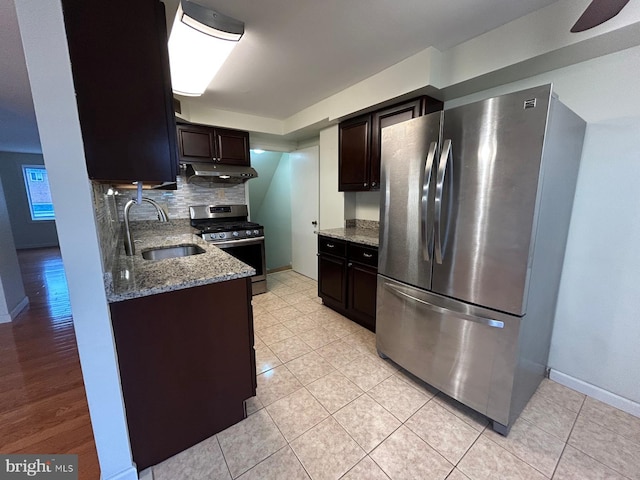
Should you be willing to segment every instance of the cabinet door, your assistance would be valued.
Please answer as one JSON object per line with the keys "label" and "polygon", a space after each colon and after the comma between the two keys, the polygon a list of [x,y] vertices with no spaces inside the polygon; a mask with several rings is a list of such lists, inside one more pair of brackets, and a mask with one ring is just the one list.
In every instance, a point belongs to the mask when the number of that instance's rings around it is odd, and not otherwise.
{"label": "cabinet door", "polygon": [[381,143],[381,136],[382,128],[421,116],[423,109],[423,96],[412,101],[401,104],[382,110],[375,112],[372,117],[371,151],[370,174],[371,189],[379,189],[380,177]]}
{"label": "cabinet door", "polygon": [[176,126],[178,138],[178,146],[180,157],[180,161],[189,162],[213,162],[215,158],[214,129],[210,127],[194,125],[184,125],[180,124]]}
{"label": "cabinet door", "polygon": [[175,144],[170,138],[175,135],[175,118],[167,100],[170,95],[170,79],[166,76],[165,65],[167,44],[160,34],[166,27],[163,21],[159,26],[158,2],[154,0],[135,1],[114,0],[101,5],[83,0],[63,0],[62,4],[80,123],[89,178],[102,181],[115,181],[176,182]]}
{"label": "cabinet door", "polygon": [[375,332],[376,302],[376,297],[377,279],[376,270],[356,263],[348,263],[348,300],[347,305],[349,316],[367,328]]}
{"label": "cabinet door", "polygon": [[168,45],[168,39],[166,23],[166,16],[165,7],[163,2],[157,2],[156,9],[156,17],[157,27],[162,48],[160,48],[163,75],[165,106],[167,113],[167,122],[168,136],[172,167],[177,175],[179,171],[179,156],[177,142],[177,135],[175,135],[173,127],[176,121],[175,116],[174,99],[172,89],[168,48],[164,48],[164,45]]}
{"label": "cabinet door", "polygon": [[422,99],[422,111],[421,115],[426,115],[438,111],[442,111],[444,107],[444,103],[437,99],[425,95]]}
{"label": "cabinet door", "polygon": [[225,164],[230,164],[244,166],[250,166],[249,139],[249,132],[219,128],[215,128],[215,143],[217,154],[218,162]]}
{"label": "cabinet door", "polygon": [[[112,303],[110,307],[121,381],[133,458],[139,470],[158,463],[237,423],[245,417],[244,401],[255,394],[255,372],[251,307],[251,282],[249,278],[243,278]],[[197,314],[193,313],[194,304],[200,309]]]}
{"label": "cabinet door", "polygon": [[319,255],[318,260],[318,284],[319,296],[329,303],[332,306],[345,308],[346,304],[346,259],[329,255]]}
{"label": "cabinet door", "polygon": [[370,150],[371,120],[371,115],[365,115],[341,123],[339,129],[339,191],[362,191],[369,190]]}

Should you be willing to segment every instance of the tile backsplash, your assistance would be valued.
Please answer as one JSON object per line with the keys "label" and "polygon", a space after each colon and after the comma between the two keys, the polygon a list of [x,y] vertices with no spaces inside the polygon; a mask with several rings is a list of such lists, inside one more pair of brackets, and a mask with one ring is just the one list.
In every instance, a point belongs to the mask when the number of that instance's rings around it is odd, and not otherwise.
{"label": "tile backsplash", "polygon": [[379,229],[379,222],[374,220],[349,219],[345,220],[345,228],[351,228],[372,229]]}
{"label": "tile backsplash", "polygon": [[[142,195],[154,200],[166,208],[171,220],[189,218],[188,206],[192,205],[205,204],[246,204],[244,184],[220,184],[216,187],[205,187],[186,183],[182,177],[178,176],[177,183],[177,190],[170,191],[154,190],[145,190]],[[109,272],[116,246],[120,236],[124,207],[128,200],[136,195],[135,190],[123,190],[116,196],[106,194],[110,186],[92,182],[93,197],[97,228],[99,235],[103,267],[103,271]],[[130,211],[130,221],[148,220],[156,219],[156,211],[151,205],[144,203],[140,205],[135,205]]]}
{"label": "tile backsplash", "polygon": [[[209,204],[245,204],[245,184],[221,184],[215,187],[207,187],[186,183],[182,177],[178,175],[177,190],[147,190],[143,192],[143,196],[150,198],[166,208],[170,219],[189,218],[188,206],[192,205]],[[130,220],[151,220],[156,218],[156,213],[154,207],[145,203],[141,205],[135,205],[130,211]],[[124,221],[123,212],[125,204],[136,195],[135,189],[130,191],[122,191],[116,197],[116,203],[119,221]]]}
{"label": "tile backsplash", "polygon": [[99,238],[103,268],[103,271],[108,271],[112,260],[120,232],[120,224],[114,195],[107,195],[108,186],[93,182],[92,183],[94,210]]}

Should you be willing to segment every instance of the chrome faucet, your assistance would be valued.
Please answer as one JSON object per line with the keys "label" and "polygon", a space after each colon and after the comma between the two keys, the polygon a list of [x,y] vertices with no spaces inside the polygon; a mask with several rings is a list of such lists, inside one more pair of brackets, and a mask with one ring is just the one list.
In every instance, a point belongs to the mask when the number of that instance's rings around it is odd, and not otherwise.
{"label": "chrome faucet", "polygon": [[[127,256],[133,256],[135,253],[135,247],[133,238],[131,233],[129,219],[129,212],[132,206],[138,203],[133,199],[126,203],[124,210],[125,236],[124,242],[125,248],[125,252]],[[157,212],[159,222],[168,222],[168,215],[165,209],[153,200],[142,196],[141,200],[154,206]]]}

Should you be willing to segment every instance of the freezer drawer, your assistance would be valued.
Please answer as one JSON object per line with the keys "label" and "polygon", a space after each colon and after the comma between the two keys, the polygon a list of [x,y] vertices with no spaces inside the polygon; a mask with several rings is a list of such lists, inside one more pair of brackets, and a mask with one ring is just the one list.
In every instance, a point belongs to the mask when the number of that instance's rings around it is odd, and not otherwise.
{"label": "freezer drawer", "polygon": [[517,363],[516,355],[520,318],[503,314],[442,297],[378,275],[377,292],[377,327],[376,334],[378,351],[423,380],[452,397],[503,425],[508,425],[515,367]]}

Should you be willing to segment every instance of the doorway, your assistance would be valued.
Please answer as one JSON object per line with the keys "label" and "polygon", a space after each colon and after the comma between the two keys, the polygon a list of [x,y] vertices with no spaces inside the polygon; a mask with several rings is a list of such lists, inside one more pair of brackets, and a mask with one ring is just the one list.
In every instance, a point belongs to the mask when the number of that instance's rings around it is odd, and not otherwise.
{"label": "doorway", "polygon": [[259,223],[264,227],[265,237],[265,252],[267,271],[272,272],[291,268],[291,180],[290,159],[288,153],[267,151],[251,151],[251,165],[258,173],[258,177],[248,182],[248,199],[251,221]]}
{"label": "doorway", "polygon": [[316,229],[319,212],[319,146],[313,146],[288,153],[269,151],[251,151],[251,164],[258,172],[259,176],[247,183],[251,220],[262,224],[265,228],[265,243],[267,271],[272,272],[291,268],[295,271],[315,280],[317,279],[317,248]]}
{"label": "doorway", "polygon": [[290,153],[291,162],[292,181],[291,185],[292,219],[292,266],[293,270],[317,281],[317,238],[316,234],[319,215],[319,146],[313,146]]}

